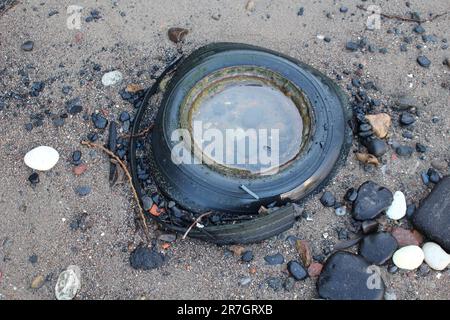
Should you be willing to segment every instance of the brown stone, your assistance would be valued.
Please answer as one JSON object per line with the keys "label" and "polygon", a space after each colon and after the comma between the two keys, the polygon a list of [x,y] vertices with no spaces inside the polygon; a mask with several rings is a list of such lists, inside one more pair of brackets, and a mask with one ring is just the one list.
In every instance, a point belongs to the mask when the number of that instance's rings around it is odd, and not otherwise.
{"label": "brown stone", "polygon": [[80,164],[80,165],[73,167],[73,173],[78,176],[84,173],[87,169],[87,165],[85,164]]}
{"label": "brown stone", "polygon": [[242,246],[236,245],[231,245],[229,249],[235,256],[240,257],[241,257],[243,253],[245,250],[246,249]]}
{"label": "brown stone", "polygon": [[401,247],[410,245],[414,245],[419,246],[423,243],[423,236],[416,230],[409,230],[398,227],[397,227],[392,230],[392,234],[397,241],[400,248]]}
{"label": "brown stone", "polygon": [[171,41],[175,43],[178,43],[184,40],[185,37],[189,32],[190,31],[184,28],[177,27],[173,27],[168,29],[168,36]]}
{"label": "brown stone", "polygon": [[315,262],[314,263],[310,263],[312,264],[308,267],[308,273],[311,278],[318,277],[320,274],[323,268],[323,265],[319,263]]}
{"label": "brown stone", "polygon": [[380,113],[378,114],[370,115],[366,115],[366,118],[369,122],[375,135],[380,138],[385,138],[391,125],[391,118],[388,114],[384,113]]}
{"label": "brown stone", "polygon": [[356,158],[361,162],[367,164],[372,164],[377,166],[380,164],[377,158],[373,155],[365,153],[356,153]]}
{"label": "brown stone", "polygon": [[300,256],[300,258],[304,266],[307,267],[312,263],[312,257],[310,247],[307,241],[303,240],[297,240],[296,243],[296,247],[298,252]]}
{"label": "brown stone", "polygon": [[32,280],[30,287],[33,289],[38,289],[42,287],[45,281],[45,278],[41,275],[40,275],[36,277]]}
{"label": "brown stone", "polygon": [[126,88],[126,91],[130,93],[135,93],[143,90],[142,86],[138,84],[128,84]]}

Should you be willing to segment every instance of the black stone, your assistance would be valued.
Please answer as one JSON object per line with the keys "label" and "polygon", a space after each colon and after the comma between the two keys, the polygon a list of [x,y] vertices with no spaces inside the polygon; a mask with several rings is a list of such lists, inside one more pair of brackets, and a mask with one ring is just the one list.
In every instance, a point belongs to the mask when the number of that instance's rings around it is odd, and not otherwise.
{"label": "black stone", "polygon": [[376,218],[380,213],[388,208],[391,204],[393,200],[393,196],[391,191],[384,187],[382,187],[371,181],[367,181],[360,186],[358,190],[358,194],[357,198],[354,203],[352,212],[353,216],[357,220],[368,220]]}
{"label": "black stone", "polygon": [[326,192],[325,191],[320,199],[320,202],[326,207],[333,207],[335,204],[336,200],[334,196],[331,192],[327,191]]}
{"label": "black stone", "polygon": [[91,193],[92,189],[91,187],[87,186],[80,186],[76,188],[75,191],[80,197],[82,197],[86,196]]}
{"label": "black stone", "polygon": [[164,256],[160,253],[145,246],[140,245],[131,253],[130,258],[130,264],[132,268],[137,269],[148,270],[155,269],[160,267],[164,264],[165,260]]}
{"label": "black stone", "polygon": [[59,11],[57,10],[51,10],[48,14],[49,18],[50,17],[54,15],[59,14]]}
{"label": "black stone", "polygon": [[366,139],[362,142],[366,147],[369,153],[373,155],[378,157],[381,156],[386,153],[388,149],[387,144],[383,140],[373,137]]}
{"label": "black stone", "polygon": [[377,276],[375,272],[371,271],[369,263],[359,256],[348,252],[339,251],[329,257],[319,277],[317,285],[320,298],[335,300],[382,300],[384,295],[385,286],[381,276]]}
{"label": "black stone", "polygon": [[355,42],[351,41],[350,41],[346,43],[346,49],[352,51],[357,51],[359,48],[359,44]]}
{"label": "black stone", "polygon": [[351,188],[349,189],[348,189],[344,197],[345,200],[350,202],[354,202],[356,199],[358,195],[357,190],[356,192],[355,188]]}
{"label": "black stone", "polygon": [[127,111],[123,111],[123,113],[122,111],[119,117],[119,120],[122,122],[124,122],[128,120],[130,120],[130,115]]}
{"label": "black stone", "polygon": [[98,113],[93,113],[91,116],[92,121],[95,127],[99,129],[103,129],[107,127],[108,121],[104,116]]}
{"label": "black stone", "polygon": [[253,252],[249,250],[246,251],[242,254],[241,259],[244,262],[249,262],[253,260],[254,256],[253,257]]}
{"label": "black stone", "polygon": [[416,143],[416,151],[420,153],[425,153],[427,151],[427,147],[424,145],[420,143]]}
{"label": "black stone", "polygon": [[87,137],[89,141],[94,142],[98,140],[98,134],[94,132],[92,132],[88,134]]}
{"label": "black stone", "polygon": [[25,42],[21,45],[21,49],[24,51],[32,51],[34,46],[34,42],[30,40],[29,40]]}
{"label": "black stone", "polygon": [[409,112],[406,112],[402,113],[399,120],[401,124],[407,126],[413,124],[416,120],[414,116],[410,113]]}
{"label": "black stone", "polygon": [[413,30],[415,32],[419,34],[421,34],[425,33],[425,30],[420,24],[416,26]]}
{"label": "black stone", "polygon": [[396,153],[400,156],[408,157],[412,155],[414,151],[414,148],[410,146],[402,145],[396,148]]}
{"label": "black stone", "polygon": [[32,264],[36,264],[38,261],[38,256],[35,254],[31,255],[29,258],[29,262]]}
{"label": "black stone", "polygon": [[293,261],[295,260],[288,262],[287,267],[289,272],[294,279],[298,281],[301,280],[305,279],[308,275],[308,274],[304,267],[297,261]]}
{"label": "black stone", "polygon": [[80,152],[82,151],[77,150],[72,153],[72,163],[76,165],[80,164],[81,160],[82,153]]}
{"label": "black stone", "polygon": [[427,172],[427,174],[429,178],[430,182],[437,184],[440,180],[440,176],[438,172],[434,169],[433,168],[429,168]]}
{"label": "black stone", "polygon": [[422,39],[425,43],[432,42],[430,43],[434,43],[438,42],[438,41],[437,37],[436,37],[432,35],[422,35]]}
{"label": "black stone", "polygon": [[268,263],[266,264],[272,265],[276,265],[283,264],[284,262],[284,257],[279,253],[273,255],[269,255],[265,257],[264,256],[264,260]]}
{"label": "black stone", "polygon": [[81,104],[80,98],[78,97],[75,98],[70,100],[65,103],[66,104],[66,108],[68,113],[74,115],[79,113],[83,110],[83,106]]}
{"label": "black stone", "polygon": [[33,185],[35,185],[40,182],[39,176],[38,173],[34,172],[28,177],[29,182]]}
{"label": "black stone", "polygon": [[425,56],[419,56],[417,59],[418,64],[423,67],[427,68],[431,65],[431,61]]}
{"label": "black stone", "polygon": [[31,131],[33,128],[33,124],[31,123],[26,123],[25,126],[26,131]]}
{"label": "black stone", "polygon": [[429,177],[427,173],[428,172],[421,172],[421,177],[422,181],[425,185],[429,185],[430,181]]}
{"label": "black stone", "polygon": [[365,236],[361,243],[359,251],[362,256],[370,263],[378,265],[382,265],[390,259],[398,247],[398,244],[396,240],[390,233],[384,232],[379,232]]}
{"label": "black stone", "polygon": [[344,6],[342,6],[341,8],[340,6],[340,11],[341,13],[345,13],[348,12],[348,8]]}
{"label": "black stone", "polygon": [[436,184],[431,192],[421,203],[420,207],[413,215],[412,221],[416,228],[433,241],[439,244],[448,252],[450,251],[450,176],[446,176],[437,184]]}
{"label": "black stone", "polygon": [[416,210],[416,206],[414,203],[412,204],[407,205],[406,216],[409,218],[411,218],[415,212]]}

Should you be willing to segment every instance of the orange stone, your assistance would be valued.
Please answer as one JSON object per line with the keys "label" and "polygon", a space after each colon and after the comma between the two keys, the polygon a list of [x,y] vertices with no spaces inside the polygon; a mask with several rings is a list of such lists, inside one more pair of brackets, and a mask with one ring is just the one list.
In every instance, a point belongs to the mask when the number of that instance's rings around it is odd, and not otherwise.
{"label": "orange stone", "polygon": [[154,216],[159,217],[163,212],[164,214],[165,210],[164,208],[160,208],[155,204],[154,203],[150,209],[149,208],[149,213]]}
{"label": "orange stone", "polygon": [[308,273],[310,277],[314,278],[319,276],[323,268],[323,265],[319,263],[315,262],[313,262],[308,268]]}
{"label": "orange stone", "polygon": [[81,164],[77,166],[73,167],[73,173],[78,176],[84,173],[87,169],[87,165],[83,163],[84,164]]}
{"label": "orange stone", "polygon": [[408,230],[403,228],[397,227],[392,230],[392,234],[397,241],[400,248],[401,247],[410,245],[414,245],[419,246],[423,243],[423,237],[418,231],[414,230]]}

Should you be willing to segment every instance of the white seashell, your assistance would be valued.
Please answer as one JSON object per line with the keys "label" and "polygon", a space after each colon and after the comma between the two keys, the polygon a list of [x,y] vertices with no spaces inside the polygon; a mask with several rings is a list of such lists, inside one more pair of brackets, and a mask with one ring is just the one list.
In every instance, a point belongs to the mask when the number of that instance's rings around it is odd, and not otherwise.
{"label": "white seashell", "polygon": [[419,267],[423,263],[424,259],[424,253],[420,247],[413,245],[403,247],[395,252],[393,256],[393,261],[396,266],[401,269],[409,270],[413,270]]}
{"label": "white seashell", "polygon": [[422,249],[424,252],[425,257],[425,261],[431,268],[435,270],[440,271],[444,270],[450,263],[450,255],[445,252],[438,244],[432,242],[428,242],[423,245]]}
{"label": "white seashell", "polygon": [[81,282],[80,280],[81,276],[81,272],[79,266],[70,266],[59,275],[55,289],[55,295],[58,300],[72,300],[76,295],[81,287]]}
{"label": "white seashell", "polygon": [[105,86],[111,86],[119,83],[122,82],[123,78],[122,74],[121,72],[116,70],[117,71],[112,71],[104,74],[102,78],[102,84]]}
{"label": "white seashell", "polygon": [[40,146],[33,149],[26,153],[24,157],[24,161],[27,166],[35,170],[44,171],[49,170],[55,166],[59,159],[59,154],[56,150],[51,147],[45,146]]}
{"label": "white seashell", "polygon": [[393,201],[389,208],[387,209],[386,213],[389,218],[394,220],[398,220],[402,218],[406,215],[406,211],[407,209],[405,195],[400,191],[396,191],[393,196]]}

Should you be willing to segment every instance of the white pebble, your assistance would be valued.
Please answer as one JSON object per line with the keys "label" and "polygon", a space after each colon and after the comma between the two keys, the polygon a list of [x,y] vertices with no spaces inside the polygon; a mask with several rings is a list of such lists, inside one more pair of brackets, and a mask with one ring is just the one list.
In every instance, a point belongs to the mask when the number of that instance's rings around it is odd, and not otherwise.
{"label": "white pebble", "polygon": [[81,287],[81,283],[80,279],[81,275],[80,267],[72,265],[67,268],[68,269],[64,271],[59,275],[55,289],[55,293],[57,300],[72,300],[76,295]]}
{"label": "white pebble", "polygon": [[424,253],[420,247],[414,245],[410,245],[401,248],[394,253],[393,257],[393,261],[396,266],[401,269],[409,270],[413,270],[419,267],[423,263],[424,259]]}
{"label": "white pebble", "polygon": [[444,270],[450,263],[450,255],[445,252],[438,244],[432,242],[428,242],[423,245],[422,249],[425,257],[425,261],[431,268],[435,270],[440,271]]}
{"label": "white pebble", "polygon": [[116,70],[117,71],[112,71],[104,74],[102,78],[102,84],[105,86],[111,86],[119,83],[122,82],[123,78],[122,74],[121,72]]}
{"label": "white pebble", "polygon": [[49,170],[55,166],[59,159],[59,154],[56,150],[51,147],[47,146],[40,146],[31,150],[25,154],[24,159],[25,164],[32,169],[40,171],[45,171]]}
{"label": "white pebble", "polygon": [[388,208],[386,213],[389,218],[393,220],[398,220],[402,218],[406,215],[406,211],[407,209],[405,195],[400,191],[396,191],[393,197],[393,201],[389,208]]}

